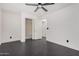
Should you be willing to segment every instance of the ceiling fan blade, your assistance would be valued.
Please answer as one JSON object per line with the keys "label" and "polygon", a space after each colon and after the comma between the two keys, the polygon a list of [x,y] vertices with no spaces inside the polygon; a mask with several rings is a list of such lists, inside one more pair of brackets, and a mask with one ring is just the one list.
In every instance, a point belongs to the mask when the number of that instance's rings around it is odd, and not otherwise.
{"label": "ceiling fan blade", "polygon": [[52,5],[56,3],[43,3],[45,4],[41,4],[45,6],[46,5]]}
{"label": "ceiling fan blade", "polygon": [[41,7],[43,10],[47,12],[49,10],[45,9],[47,8]]}
{"label": "ceiling fan blade", "polygon": [[38,7],[33,11],[35,12],[40,8]]}
{"label": "ceiling fan blade", "polygon": [[37,4],[25,3],[25,5],[34,6],[38,6],[38,4]]}

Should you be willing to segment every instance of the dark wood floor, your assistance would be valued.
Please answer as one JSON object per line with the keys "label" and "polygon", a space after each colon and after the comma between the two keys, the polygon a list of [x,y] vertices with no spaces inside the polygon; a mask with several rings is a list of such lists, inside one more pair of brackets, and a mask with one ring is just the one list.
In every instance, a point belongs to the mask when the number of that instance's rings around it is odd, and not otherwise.
{"label": "dark wood floor", "polygon": [[45,39],[42,39],[38,40],[26,40],[26,42],[24,43],[22,43],[19,41],[7,43],[2,44],[0,47],[0,56],[79,56],[79,51],[74,50],[60,45],[54,44],[56,43],[52,43],[48,41],[45,40]]}

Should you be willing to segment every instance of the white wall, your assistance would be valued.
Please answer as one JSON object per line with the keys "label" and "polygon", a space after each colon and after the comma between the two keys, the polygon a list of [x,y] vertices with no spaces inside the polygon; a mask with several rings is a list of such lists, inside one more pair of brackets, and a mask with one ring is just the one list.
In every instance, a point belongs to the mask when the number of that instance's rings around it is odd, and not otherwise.
{"label": "white wall", "polygon": [[21,42],[25,42],[25,14],[23,13],[21,13]]}
{"label": "white wall", "polygon": [[42,36],[45,37],[46,37],[47,27],[47,19],[42,19]]}
{"label": "white wall", "polygon": [[35,31],[34,29],[35,34],[34,32],[35,35],[35,38],[33,39],[41,39],[42,37],[42,21],[39,17],[39,19],[35,19],[34,21]]}
{"label": "white wall", "polygon": [[[79,50],[79,4],[75,4],[73,5],[72,5],[68,7],[62,9],[53,13],[47,15],[49,16],[47,16],[49,31],[48,29],[47,40],[58,44],[60,44],[74,49]],[[69,40],[69,43],[66,42],[66,40]]]}
{"label": "white wall", "polygon": [[[25,42],[25,18],[29,18],[32,19],[32,39],[38,39],[42,38],[42,30],[40,29],[41,25],[39,24],[43,23],[39,21],[42,21],[35,15],[34,15],[24,12],[20,11],[22,12],[11,11],[11,10],[2,9],[2,13],[1,11],[2,15],[1,13],[2,19],[2,24],[0,25],[2,28],[1,27],[2,31],[1,35],[2,35],[1,43],[9,42],[13,41],[22,40],[20,41]],[[10,36],[12,36],[12,39],[10,39]],[[37,29],[38,29],[38,30],[37,31]],[[40,30],[41,30],[41,31],[40,32]]]}
{"label": "white wall", "polygon": [[[15,12],[8,10],[2,10],[2,26],[1,24],[2,28],[2,41],[1,39],[2,43],[3,43],[12,41],[21,40],[21,20],[20,13]],[[12,36],[12,39],[10,39],[10,36]]]}
{"label": "white wall", "polygon": [[1,7],[0,10],[0,43],[1,45],[1,41],[2,37],[1,38],[2,34],[1,36],[2,32],[1,30],[2,30],[1,26],[2,28],[1,24],[2,24],[1,20],[2,22],[2,15],[1,17],[2,12],[1,11]]}
{"label": "white wall", "polygon": [[[0,36],[2,36],[1,43],[9,42],[12,41],[21,40],[23,43],[25,40],[25,18],[29,18],[33,20],[32,23],[32,39],[41,39],[42,37],[42,22],[39,16],[37,14],[39,13],[35,14],[36,13],[33,14],[27,11],[27,7],[26,10],[25,8],[26,12],[22,10],[18,9],[17,9],[19,5],[22,5],[20,4],[18,5],[17,3],[15,7],[14,4],[2,4],[0,5],[2,8],[2,10],[0,14],[2,17],[1,16],[0,18],[2,18],[2,22],[1,20],[0,25],[1,23],[0,28],[1,28],[0,31],[3,33],[0,33],[1,35]],[[23,3],[22,7],[23,6],[21,9],[26,7],[24,5]],[[12,39],[10,39],[10,36],[12,36]],[[2,32],[1,30],[2,28]]]}
{"label": "white wall", "polygon": [[25,18],[29,18],[32,19],[32,39],[41,39],[42,37],[42,26],[41,28],[42,22],[39,17],[34,14],[35,15],[31,14],[30,14],[23,12],[21,14],[21,30],[22,36],[21,41],[24,42],[25,40]]}

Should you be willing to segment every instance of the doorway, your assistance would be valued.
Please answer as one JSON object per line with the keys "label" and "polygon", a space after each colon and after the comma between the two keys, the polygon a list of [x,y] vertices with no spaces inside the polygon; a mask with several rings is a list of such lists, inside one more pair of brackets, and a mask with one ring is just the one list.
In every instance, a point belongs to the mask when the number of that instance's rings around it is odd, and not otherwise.
{"label": "doorway", "polygon": [[25,19],[25,39],[32,39],[32,19],[26,18]]}
{"label": "doorway", "polygon": [[42,22],[42,38],[46,38],[47,36],[47,19],[43,19]]}

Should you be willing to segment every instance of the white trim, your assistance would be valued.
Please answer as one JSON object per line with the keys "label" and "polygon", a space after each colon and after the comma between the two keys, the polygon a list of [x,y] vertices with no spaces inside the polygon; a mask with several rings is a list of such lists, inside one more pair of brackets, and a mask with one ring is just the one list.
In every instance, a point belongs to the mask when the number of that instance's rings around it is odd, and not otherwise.
{"label": "white trim", "polygon": [[26,41],[24,40],[20,40],[22,43]]}
{"label": "white trim", "polygon": [[2,44],[0,41],[0,46]]}
{"label": "white trim", "polygon": [[79,49],[77,48],[72,47],[68,45],[64,45],[60,43],[56,42],[46,39],[48,41],[59,45],[72,49],[79,51]]}

